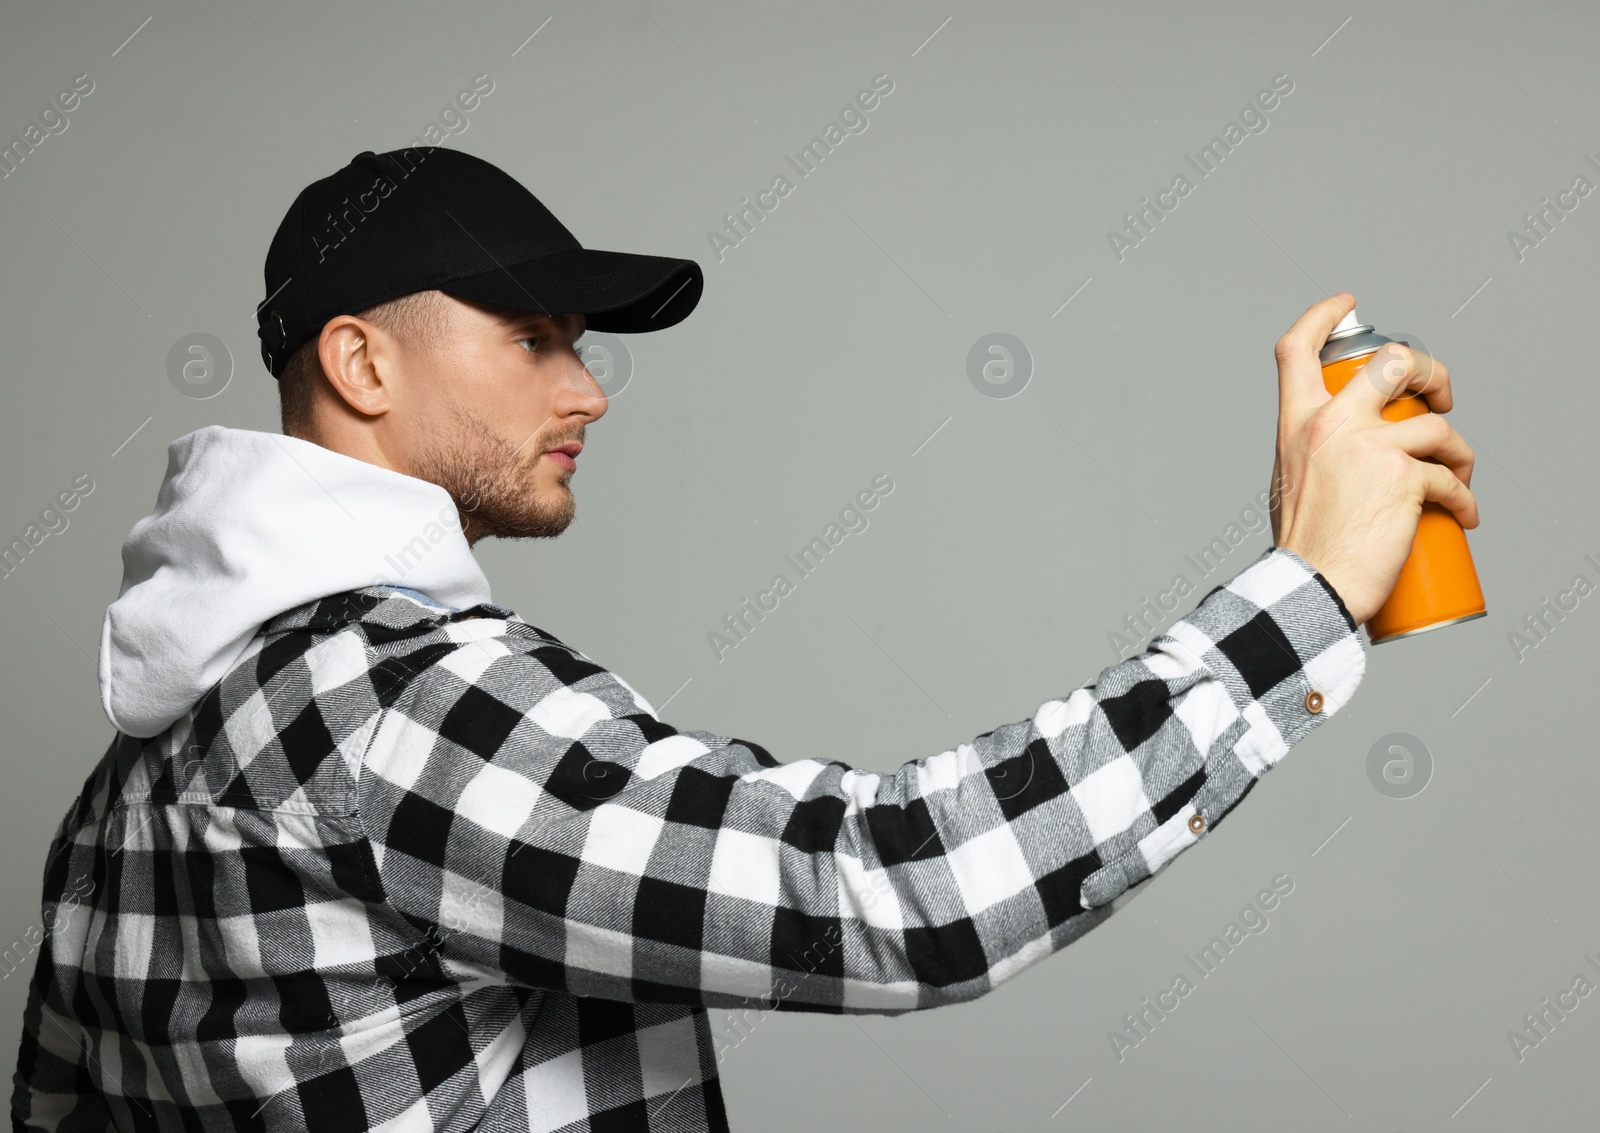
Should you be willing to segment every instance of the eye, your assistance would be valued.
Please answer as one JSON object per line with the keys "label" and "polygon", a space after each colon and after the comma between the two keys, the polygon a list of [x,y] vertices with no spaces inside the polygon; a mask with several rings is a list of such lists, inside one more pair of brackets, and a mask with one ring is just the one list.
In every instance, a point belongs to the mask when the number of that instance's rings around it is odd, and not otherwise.
{"label": "eye", "polygon": [[[540,354],[549,354],[555,352],[557,340],[550,337],[532,336],[518,340],[516,344],[533,343],[537,344],[537,348],[529,351],[529,353]],[[575,341],[570,349],[578,356],[580,362],[584,361],[583,356],[585,345],[581,342]]]}

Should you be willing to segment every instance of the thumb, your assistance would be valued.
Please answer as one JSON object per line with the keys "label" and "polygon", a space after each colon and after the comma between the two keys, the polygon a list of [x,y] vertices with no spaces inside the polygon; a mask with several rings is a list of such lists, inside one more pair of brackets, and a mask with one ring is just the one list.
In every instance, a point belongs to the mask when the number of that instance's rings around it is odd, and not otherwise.
{"label": "thumb", "polygon": [[1329,396],[1323,382],[1318,354],[1334,327],[1356,307],[1353,294],[1341,292],[1319,301],[1310,306],[1277,342],[1275,352],[1279,373],[1280,404],[1319,404]]}

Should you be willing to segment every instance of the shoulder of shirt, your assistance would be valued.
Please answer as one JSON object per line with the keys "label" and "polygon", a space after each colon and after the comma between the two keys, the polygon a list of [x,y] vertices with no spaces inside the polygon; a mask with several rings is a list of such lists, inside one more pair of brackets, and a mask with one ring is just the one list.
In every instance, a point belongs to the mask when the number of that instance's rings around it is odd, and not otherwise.
{"label": "shoulder of shirt", "polygon": [[[369,586],[320,598],[274,616],[261,626],[260,634],[267,639],[297,630],[309,633],[330,633],[358,625],[371,644],[380,645],[401,639],[420,637],[481,618],[504,624],[504,635],[538,645],[553,645],[580,656],[577,650],[547,631],[523,620],[511,609],[487,602],[459,609],[434,602],[418,592],[394,586]],[[463,643],[479,635],[462,635],[458,639]]]}

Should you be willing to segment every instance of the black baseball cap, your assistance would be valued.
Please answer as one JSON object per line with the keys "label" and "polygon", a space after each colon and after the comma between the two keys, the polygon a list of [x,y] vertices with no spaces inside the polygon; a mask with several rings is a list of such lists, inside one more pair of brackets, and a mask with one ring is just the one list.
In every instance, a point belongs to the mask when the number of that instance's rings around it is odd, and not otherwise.
{"label": "black baseball cap", "polygon": [[585,248],[530,191],[505,172],[483,159],[444,147],[418,146],[379,154],[364,150],[343,168],[300,191],[271,241],[264,269],[266,297],[256,311],[264,364],[277,379],[292,354],[337,314],[354,314],[381,302],[417,291],[436,289],[457,298],[546,313],[582,313],[590,330],[631,334],[667,328],[689,316],[704,289],[702,270],[694,260]]}

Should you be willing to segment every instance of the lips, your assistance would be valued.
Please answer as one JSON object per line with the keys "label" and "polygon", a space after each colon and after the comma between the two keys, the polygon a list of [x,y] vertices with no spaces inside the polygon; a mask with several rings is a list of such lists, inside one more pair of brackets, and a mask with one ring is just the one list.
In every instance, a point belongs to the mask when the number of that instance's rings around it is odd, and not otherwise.
{"label": "lips", "polygon": [[542,455],[548,457],[567,471],[576,471],[575,457],[581,452],[583,445],[578,442],[570,442],[545,451]]}

